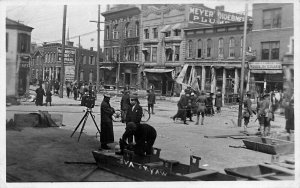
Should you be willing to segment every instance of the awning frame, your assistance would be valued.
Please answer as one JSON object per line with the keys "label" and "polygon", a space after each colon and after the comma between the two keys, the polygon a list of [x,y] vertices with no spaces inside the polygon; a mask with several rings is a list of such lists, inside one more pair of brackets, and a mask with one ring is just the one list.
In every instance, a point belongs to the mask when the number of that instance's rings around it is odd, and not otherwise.
{"label": "awning frame", "polygon": [[150,73],[166,73],[174,71],[174,69],[161,69],[155,68],[157,69],[153,68],[148,68],[150,69],[144,69],[143,71],[147,73],[147,72]]}

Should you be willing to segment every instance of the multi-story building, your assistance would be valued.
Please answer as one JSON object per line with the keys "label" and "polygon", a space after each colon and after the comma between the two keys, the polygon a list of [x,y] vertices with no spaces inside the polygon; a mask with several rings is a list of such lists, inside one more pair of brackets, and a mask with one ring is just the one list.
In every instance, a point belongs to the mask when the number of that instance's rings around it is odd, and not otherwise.
{"label": "multi-story building", "polygon": [[294,27],[293,14],[293,3],[263,3],[261,4],[253,4],[253,28],[252,32],[253,38],[252,45],[253,49],[257,51],[257,57],[255,62],[249,63],[250,73],[250,79],[252,90],[256,90],[260,93],[265,90],[269,92],[275,89],[280,90],[287,90],[292,89],[293,85],[294,70],[293,65],[293,57],[294,35],[293,31]]}
{"label": "multi-story building", "polygon": [[6,94],[7,98],[14,98],[23,95],[28,92],[29,88],[30,75],[29,72],[30,55],[31,33],[33,28],[25,25],[13,20],[6,18]]}
{"label": "multi-story building", "polygon": [[107,11],[101,14],[105,17],[104,46],[104,60],[100,67],[100,78],[102,85],[106,88],[110,88],[123,87],[128,86],[132,88],[136,88],[138,84],[138,68],[140,60],[140,8],[135,5],[117,5],[110,8],[108,7]]}

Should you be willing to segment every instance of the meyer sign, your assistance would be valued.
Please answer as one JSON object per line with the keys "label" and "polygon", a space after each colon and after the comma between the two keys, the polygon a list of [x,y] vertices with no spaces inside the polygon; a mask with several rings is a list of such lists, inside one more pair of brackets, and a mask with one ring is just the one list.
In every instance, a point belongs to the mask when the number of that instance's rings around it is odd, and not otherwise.
{"label": "meyer sign", "polygon": [[281,62],[249,62],[249,69],[282,69],[282,65]]}
{"label": "meyer sign", "polygon": [[203,6],[201,7],[190,7],[189,14],[189,21],[192,22],[208,24],[220,24],[236,22],[244,22],[244,15],[237,14],[235,13],[231,13],[223,11],[220,11]]}
{"label": "meyer sign", "polygon": [[73,65],[69,65],[71,66],[65,66],[65,81],[68,81],[73,82],[75,78],[75,66]]}
{"label": "meyer sign", "polygon": [[[75,64],[75,49],[67,48],[65,49],[64,58],[64,63],[67,64]],[[58,48],[58,61],[61,61],[62,53],[62,49],[60,48]]]}

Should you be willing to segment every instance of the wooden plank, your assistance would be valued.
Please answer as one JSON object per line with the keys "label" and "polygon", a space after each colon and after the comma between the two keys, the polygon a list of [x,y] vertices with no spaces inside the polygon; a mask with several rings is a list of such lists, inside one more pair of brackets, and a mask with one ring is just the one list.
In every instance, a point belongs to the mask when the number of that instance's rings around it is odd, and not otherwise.
{"label": "wooden plank", "polygon": [[260,163],[262,164],[258,164],[267,168],[268,168],[279,171],[285,173],[293,175],[296,173],[294,172],[296,171],[292,170],[282,167],[275,165],[270,164],[266,164]]}
{"label": "wooden plank", "polygon": [[284,161],[288,164],[295,164],[295,160],[287,159]]}
{"label": "wooden plank", "polygon": [[230,136],[230,138],[237,139],[246,139],[256,137],[258,136],[251,136],[243,135],[241,136]]}
{"label": "wooden plank", "polygon": [[188,174],[185,174],[184,176],[192,179],[203,176],[208,175],[214,174],[219,172],[216,171],[207,169],[207,170],[196,172]]}

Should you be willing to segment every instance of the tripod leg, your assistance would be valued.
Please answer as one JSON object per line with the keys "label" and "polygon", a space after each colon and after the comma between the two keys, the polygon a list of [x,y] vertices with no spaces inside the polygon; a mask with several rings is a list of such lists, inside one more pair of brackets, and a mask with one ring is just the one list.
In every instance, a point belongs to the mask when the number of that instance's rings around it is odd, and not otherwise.
{"label": "tripod leg", "polygon": [[78,139],[78,143],[79,141],[79,140],[83,131],[85,125],[88,117],[88,111],[87,114],[84,120],[80,133]]}
{"label": "tripod leg", "polygon": [[100,130],[96,123],[95,118],[94,120],[94,116],[90,111],[90,114],[97,129],[100,135],[101,130],[100,132]]}
{"label": "tripod leg", "polygon": [[82,122],[86,117],[88,115],[87,111],[82,118],[77,126],[71,135],[71,138],[73,136],[76,131],[79,127]]}

